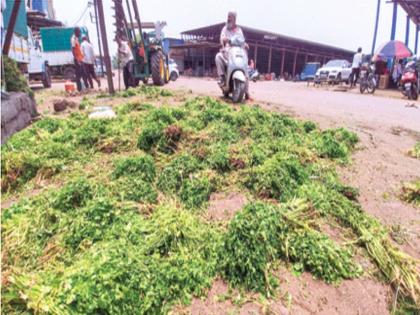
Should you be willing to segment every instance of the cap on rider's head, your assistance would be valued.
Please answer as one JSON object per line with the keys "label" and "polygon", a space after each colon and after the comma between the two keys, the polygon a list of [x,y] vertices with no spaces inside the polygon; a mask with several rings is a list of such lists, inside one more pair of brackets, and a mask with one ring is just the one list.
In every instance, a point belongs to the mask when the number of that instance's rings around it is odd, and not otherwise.
{"label": "cap on rider's head", "polygon": [[228,12],[227,23],[227,28],[230,29],[234,27],[236,23],[236,21],[237,13],[234,11],[230,11]]}
{"label": "cap on rider's head", "polygon": [[234,11],[229,11],[228,13],[228,17],[231,16],[233,16],[235,19],[237,17],[237,13]]}

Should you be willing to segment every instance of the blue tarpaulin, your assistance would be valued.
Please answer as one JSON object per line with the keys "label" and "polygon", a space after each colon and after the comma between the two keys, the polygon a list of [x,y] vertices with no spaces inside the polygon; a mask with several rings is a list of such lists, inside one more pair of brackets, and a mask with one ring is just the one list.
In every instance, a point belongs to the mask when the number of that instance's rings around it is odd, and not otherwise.
{"label": "blue tarpaulin", "polygon": [[[14,28],[14,32],[26,38],[28,37],[27,21],[26,10],[25,1],[21,0],[17,18],[16,23]],[[6,0],[6,8],[3,13],[4,25],[5,29],[7,29],[10,21],[11,14],[15,0]]]}

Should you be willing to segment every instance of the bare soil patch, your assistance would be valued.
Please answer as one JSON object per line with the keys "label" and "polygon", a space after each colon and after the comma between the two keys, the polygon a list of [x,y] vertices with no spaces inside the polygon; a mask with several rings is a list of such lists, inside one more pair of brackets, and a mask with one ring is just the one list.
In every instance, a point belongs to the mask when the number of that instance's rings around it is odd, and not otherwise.
{"label": "bare soil patch", "polygon": [[247,198],[242,194],[238,192],[227,192],[223,193],[216,193],[212,194],[210,198],[209,207],[206,215],[209,220],[216,221],[227,221],[233,218],[236,212],[240,210],[247,202]]}

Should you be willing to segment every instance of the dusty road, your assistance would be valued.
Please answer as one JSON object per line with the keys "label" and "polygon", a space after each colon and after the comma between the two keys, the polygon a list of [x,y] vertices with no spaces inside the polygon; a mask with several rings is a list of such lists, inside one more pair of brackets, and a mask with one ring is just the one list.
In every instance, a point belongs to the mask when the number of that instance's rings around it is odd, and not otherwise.
{"label": "dusty road", "polygon": [[[401,226],[407,236],[407,242],[401,246],[413,256],[420,258],[420,210],[399,200],[398,195],[402,183],[420,177],[420,161],[407,156],[406,151],[413,147],[416,141],[420,141],[420,102],[409,101],[401,98],[398,92],[391,93],[379,91],[378,95],[361,95],[357,89],[348,91],[338,88],[317,88],[301,83],[270,81],[250,83],[251,94],[256,103],[269,110],[284,112],[301,119],[310,119],[319,123],[322,128],[345,127],[357,133],[361,139],[359,149],[354,153],[352,165],[341,168],[340,173],[344,181],[360,190],[360,201],[364,209],[392,228]],[[215,81],[208,79],[181,78],[174,82],[168,83],[167,88],[177,90],[181,89],[190,90],[195,94],[200,94],[220,97],[221,93]]]}
{"label": "dusty road", "polygon": [[[420,132],[420,102],[416,103],[418,110],[414,107],[406,107],[406,105],[415,103],[402,98],[398,92],[392,93],[393,97],[361,95],[357,89],[346,92],[337,88],[319,88],[309,87],[304,83],[299,83],[271,81],[250,83],[250,91],[256,102],[272,103],[272,108],[280,105],[280,108],[285,109],[305,118],[313,116],[320,118],[324,117],[327,121],[332,119],[336,122],[344,122],[350,125],[358,124],[393,127],[400,126]],[[181,78],[167,85],[168,88],[177,89],[189,89],[196,93],[216,96],[220,96],[221,92],[214,80],[204,79]]]}

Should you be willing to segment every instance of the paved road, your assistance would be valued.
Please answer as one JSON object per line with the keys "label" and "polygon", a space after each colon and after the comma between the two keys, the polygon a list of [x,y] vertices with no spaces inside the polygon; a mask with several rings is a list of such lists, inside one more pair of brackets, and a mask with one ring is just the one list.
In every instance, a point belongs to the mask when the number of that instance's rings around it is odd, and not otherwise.
{"label": "paved road", "polygon": [[[319,88],[309,87],[304,83],[299,83],[272,81],[250,83],[250,90],[255,101],[271,103],[274,107],[279,106],[291,111],[299,116],[310,118],[318,116],[318,121],[323,117],[327,120],[354,126],[360,124],[371,127],[394,127],[401,126],[405,128],[420,132],[420,102],[415,102],[404,99],[396,92],[382,96],[362,95],[357,90],[347,91],[331,88]],[[183,89],[191,90],[195,93],[218,96],[222,94],[214,80],[187,78],[180,78],[176,82],[172,82],[166,87],[172,89]],[[406,107],[411,104],[419,107]]]}

